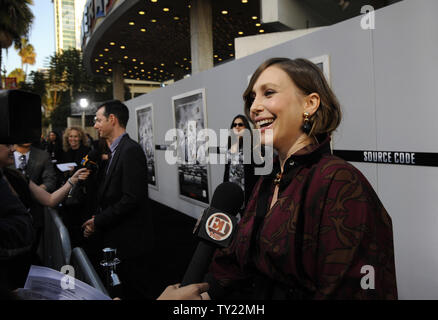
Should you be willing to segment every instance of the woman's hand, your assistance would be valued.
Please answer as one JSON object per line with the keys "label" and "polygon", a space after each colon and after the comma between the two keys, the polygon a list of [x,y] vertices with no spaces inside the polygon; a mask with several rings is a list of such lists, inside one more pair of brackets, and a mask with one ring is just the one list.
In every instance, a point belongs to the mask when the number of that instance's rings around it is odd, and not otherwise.
{"label": "woman's hand", "polygon": [[196,283],[198,284],[193,284],[182,287],[178,284],[168,286],[156,300],[203,300],[204,297],[209,299],[208,294],[204,295],[209,288],[208,283]]}
{"label": "woman's hand", "polygon": [[90,173],[90,170],[86,169],[87,168],[82,168],[75,172],[75,174],[70,178],[73,184],[75,184],[80,180],[86,180],[88,177]]}

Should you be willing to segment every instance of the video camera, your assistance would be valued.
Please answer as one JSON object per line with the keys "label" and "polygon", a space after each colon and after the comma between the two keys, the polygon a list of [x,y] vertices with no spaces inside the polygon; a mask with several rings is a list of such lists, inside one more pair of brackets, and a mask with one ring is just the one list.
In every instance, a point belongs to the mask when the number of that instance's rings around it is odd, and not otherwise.
{"label": "video camera", "polygon": [[41,97],[36,94],[19,90],[0,90],[0,144],[15,144],[39,141],[41,134]]}

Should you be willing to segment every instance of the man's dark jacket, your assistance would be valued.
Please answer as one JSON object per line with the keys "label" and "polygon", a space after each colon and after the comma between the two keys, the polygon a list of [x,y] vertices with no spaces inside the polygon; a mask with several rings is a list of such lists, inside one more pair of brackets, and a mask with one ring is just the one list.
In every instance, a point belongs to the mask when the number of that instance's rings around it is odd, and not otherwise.
{"label": "man's dark jacket", "polygon": [[[56,191],[57,183],[57,178],[55,169],[48,153],[33,146],[31,146],[30,149],[29,159],[26,166],[25,173],[27,177],[31,180],[37,185],[45,184],[47,192],[51,193]],[[31,211],[32,216],[34,220],[34,225],[37,229],[44,225],[44,211],[42,206],[35,202]],[[16,168],[15,164],[8,167],[14,169]]]}
{"label": "man's dark jacket", "polygon": [[45,151],[39,149],[35,147],[31,146],[30,151],[29,159],[27,163],[26,170],[26,174],[35,184],[39,185],[44,184],[47,188],[47,192],[51,193],[55,191],[57,186],[57,178],[55,170],[49,154]]}

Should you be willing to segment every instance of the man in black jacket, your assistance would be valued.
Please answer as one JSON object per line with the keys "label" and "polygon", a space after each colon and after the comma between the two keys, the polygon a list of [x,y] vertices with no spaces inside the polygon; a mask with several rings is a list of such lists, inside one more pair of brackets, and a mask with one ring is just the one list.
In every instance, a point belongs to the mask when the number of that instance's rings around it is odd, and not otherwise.
{"label": "man in black jacket", "polygon": [[84,223],[84,236],[88,237],[95,234],[96,238],[100,235],[103,247],[109,247],[117,249],[117,256],[122,260],[117,270],[122,284],[122,299],[133,299],[152,298],[148,292],[149,271],[147,259],[153,248],[153,236],[152,217],[147,208],[148,194],[146,157],[140,145],[131,139],[126,132],[126,127],[129,117],[129,112],[126,106],[117,100],[104,103],[99,107],[96,115],[94,127],[98,130],[100,137],[107,139],[110,146],[111,152],[107,167],[101,169],[105,171],[105,178],[99,187],[98,198],[99,210],[93,218]]}

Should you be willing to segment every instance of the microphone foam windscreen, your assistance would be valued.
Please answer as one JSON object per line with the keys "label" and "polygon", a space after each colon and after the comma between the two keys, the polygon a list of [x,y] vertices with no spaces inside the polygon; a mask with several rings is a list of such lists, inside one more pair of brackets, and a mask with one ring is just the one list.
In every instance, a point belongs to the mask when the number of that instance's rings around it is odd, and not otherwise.
{"label": "microphone foam windscreen", "polygon": [[231,215],[236,215],[241,207],[243,203],[244,199],[244,194],[242,188],[238,185],[234,183],[230,182],[223,182],[215,189],[210,206],[216,209],[221,210]]}

